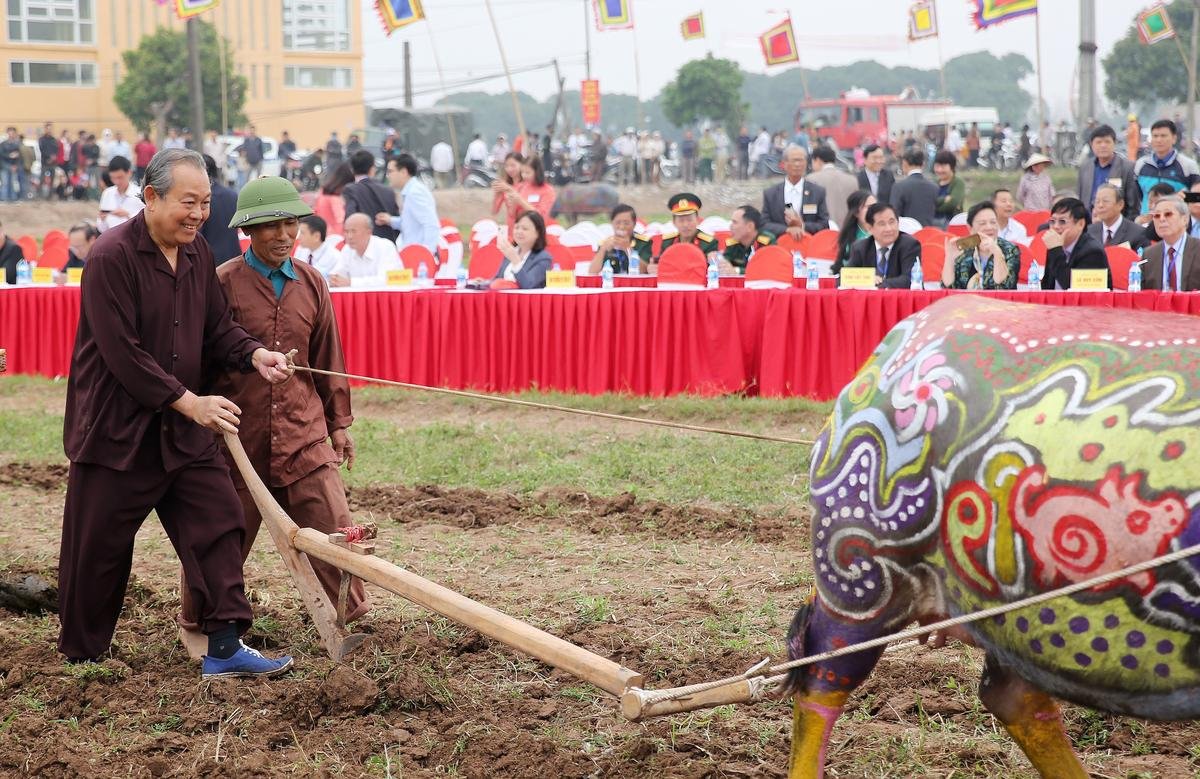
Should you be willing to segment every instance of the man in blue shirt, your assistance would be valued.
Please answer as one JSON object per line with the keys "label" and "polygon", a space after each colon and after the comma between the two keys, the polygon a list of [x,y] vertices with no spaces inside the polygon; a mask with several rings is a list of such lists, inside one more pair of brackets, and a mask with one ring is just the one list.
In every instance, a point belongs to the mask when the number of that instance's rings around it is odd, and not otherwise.
{"label": "man in blue shirt", "polygon": [[387,162],[387,171],[390,184],[400,195],[400,216],[394,217],[384,212],[376,213],[375,220],[377,225],[389,225],[400,233],[397,243],[400,248],[413,244],[420,244],[436,255],[441,233],[441,227],[436,208],[436,202],[430,190],[417,176],[419,168],[415,158],[411,154],[403,153]]}
{"label": "man in blue shirt", "polygon": [[1140,191],[1145,194],[1141,208],[1143,213],[1149,210],[1149,189],[1160,182],[1168,184],[1177,192],[1186,189],[1190,176],[1200,174],[1200,166],[1191,158],[1178,153],[1175,149],[1178,138],[1178,129],[1173,121],[1166,119],[1160,119],[1151,126],[1151,152],[1137,161],[1134,171]]}

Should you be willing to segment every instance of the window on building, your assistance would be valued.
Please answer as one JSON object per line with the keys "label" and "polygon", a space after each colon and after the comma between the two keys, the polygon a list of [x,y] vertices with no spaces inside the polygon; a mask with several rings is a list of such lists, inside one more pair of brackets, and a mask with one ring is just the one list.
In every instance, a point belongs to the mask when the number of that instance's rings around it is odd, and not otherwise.
{"label": "window on building", "polygon": [[270,64],[263,64],[263,86],[265,98],[270,99],[272,95],[271,68]]}
{"label": "window on building", "polygon": [[77,86],[92,87],[96,86],[96,67],[94,63],[29,61],[23,60],[14,60],[10,63],[10,82],[14,85],[59,86]]}
{"label": "window on building", "polygon": [[352,72],[350,68],[285,66],[285,86],[295,88],[330,89],[348,88],[352,86]]}
{"label": "window on building", "polygon": [[94,44],[94,15],[93,0],[7,0],[8,36],[10,42],[24,42],[89,45]]}
{"label": "window on building", "polygon": [[252,64],[250,67],[251,76],[250,77],[250,95],[253,99],[258,97],[258,69],[257,64]]}
{"label": "window on building", "polygon": [[283,0],[283,45],[286,50],[303,51],[349,51],[350,43],[348,0]]}

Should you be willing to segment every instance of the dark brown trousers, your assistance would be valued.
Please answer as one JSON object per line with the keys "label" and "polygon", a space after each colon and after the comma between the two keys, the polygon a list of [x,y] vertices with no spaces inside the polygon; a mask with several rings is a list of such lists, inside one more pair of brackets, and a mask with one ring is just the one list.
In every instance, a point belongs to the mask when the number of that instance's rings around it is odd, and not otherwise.
{"label": "dark brown trousers", "polygon": [[[353,524],[340,475],[335,465],[327,463],[288,486],[271,488],[272,494],[287,514],[301,527],[311,528],[323,533],[333,533],[338,528]],[[236,492],[241,501],[245,518],[246,533],[241,558],[243,562],[248,556],[261,525],[261,515],[248,490],[240,487]],[[315,573],[335,608],[337,603],[341,571],[328,563],[309,557]],[[355,577],[351,585],[347,605],[347,623],[369,612],[370,605],[366,598],[362,581]],[[189,596],[191,587],[182,586],[180,625],[189,629],[196,629],[200,621],[195,605]],[[185,567],[183,574],[185,584],[189,573]]]}
{"label": "dark brown trousers", "polygon": [[69,658],[95,658],[109,649],[131,570],[135,536],[150,511],[155,510],[180,559],[190,585],[187,593],[195,606],[199,627],[210,633],[234,620],[240,634],[249,627],[253,614],[244,592],[240,552],[245,535],[242,509],[223,457],[215,446],[210,455],[173,472],[163,470],[156,433],[148,433],[131,471],[118,471],[96,464],[72,463],[69,472],[59,563],[59,611],[61,627],[58,649]]}

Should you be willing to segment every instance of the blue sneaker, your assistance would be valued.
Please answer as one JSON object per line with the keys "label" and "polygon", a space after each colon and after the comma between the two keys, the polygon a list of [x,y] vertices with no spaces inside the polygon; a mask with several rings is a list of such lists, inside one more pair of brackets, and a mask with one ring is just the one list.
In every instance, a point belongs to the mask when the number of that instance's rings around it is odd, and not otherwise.
{"label": "blue sneaker", "polygon": [[276,659],[268,658],[239,641],[240,647],[236,653],[227,659],[220,659],[205,655],[202,662],[202,679],[225,677],[271,677],[287,671],[293,665],[293,657],[284,655]]}

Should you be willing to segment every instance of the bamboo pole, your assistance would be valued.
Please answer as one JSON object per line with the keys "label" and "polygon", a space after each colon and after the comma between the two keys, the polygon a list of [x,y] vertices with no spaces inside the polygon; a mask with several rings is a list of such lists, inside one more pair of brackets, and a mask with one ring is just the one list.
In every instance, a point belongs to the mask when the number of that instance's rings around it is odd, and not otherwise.
{"label": "bamboo pole", "polygon": [[506,77],[520,136],[524,138],[526,134],[526,129],[507,59],[493,11],[491,0],[485,0],[485,2]]}
{"label": "bamboo pole", "polygon": [[615,696],[620,696],[643,681],[641,674],[464,596],[373,555],[361,555],[331,543],[325,534],[309,528],[301,528],[294,537],[296,549],[359,577],[506,645],[571,674]]}

